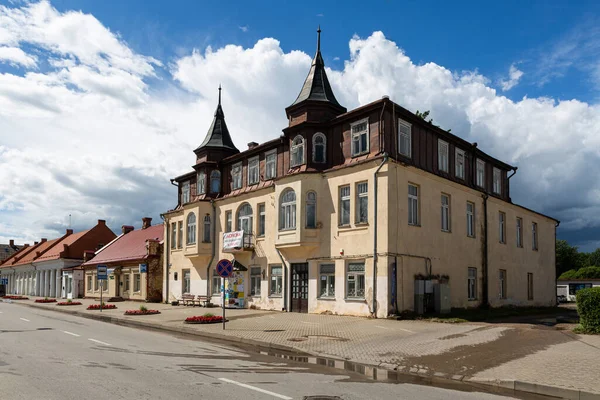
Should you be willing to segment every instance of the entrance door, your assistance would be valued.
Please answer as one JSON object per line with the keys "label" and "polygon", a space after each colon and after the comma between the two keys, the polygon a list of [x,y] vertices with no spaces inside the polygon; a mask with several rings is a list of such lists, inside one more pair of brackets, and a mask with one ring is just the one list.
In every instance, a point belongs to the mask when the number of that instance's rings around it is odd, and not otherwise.
{"label": "entrance door", "polygon": [[293,263],[291,266],[292,273],[291,274],[291,301],[290,303],[292,312],[308,313],[308,263]]}

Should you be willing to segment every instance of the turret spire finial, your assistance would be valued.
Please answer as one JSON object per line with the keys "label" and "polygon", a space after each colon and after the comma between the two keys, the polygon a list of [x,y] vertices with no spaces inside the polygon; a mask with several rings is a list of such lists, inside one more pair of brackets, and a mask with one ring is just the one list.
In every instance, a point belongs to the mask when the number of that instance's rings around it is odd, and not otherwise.
{"label": "turret spire finial", "polygon": [[221,93],[222,87],[221,89],[221,84],[219,84],[219,89],[218,87],[219,92],[218,99],[218,105],[221,105]]}
{"label": "turret spire finial", "polygon": [[317,53],[318,52],[320,52],[321,33],[320,24],[319,24],[317,32],[318,34]]}

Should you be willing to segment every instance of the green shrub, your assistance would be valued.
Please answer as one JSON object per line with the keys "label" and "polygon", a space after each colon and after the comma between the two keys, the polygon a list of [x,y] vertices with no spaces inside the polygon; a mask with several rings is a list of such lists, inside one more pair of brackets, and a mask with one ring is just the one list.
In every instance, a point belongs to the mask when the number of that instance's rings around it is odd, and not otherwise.
{"label": "green shrub", "polygon": [[576,276],[578,271],[574,269],[573,269],[565,272],[560,275],[559,279],[569,280],[570,279],[576,279]]}
{"label": "green shrub", "polygon": [[206,313],[202,316],[207,317],[214,317],[215,315],[211,313]]}
{"label": "green shrub", "polygon": [[589,266],[589,267],[582,268],[578,270],[575,276],[575,278],[580,279],[599,279],[600,277],[600,267],[593,266]]}
{"label": "green shrub", "polygon": [[72,299],[68,299],[67,302],[68,303],[72,303]]}
{"label": "green shrub", "polygon": [[148,311],[147,307],[146,307],[143,305],[141,305],[139,309],[140,309],[140,311],[144,312]]}
{"label": "green shrub", "polygon": [[577,304],[577,308],[583,330],[589,333],[595,333],[600,334],[600,287],[595,287],[593,288],[583,289],[578,291],[576,296]]}

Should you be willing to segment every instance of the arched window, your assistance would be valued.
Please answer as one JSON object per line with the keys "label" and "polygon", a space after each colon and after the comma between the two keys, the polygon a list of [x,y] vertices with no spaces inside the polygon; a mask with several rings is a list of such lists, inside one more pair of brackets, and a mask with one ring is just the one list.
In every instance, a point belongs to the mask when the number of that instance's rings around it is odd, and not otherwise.
{"label": "arched window", "polygon": [[206,173],[202,171],[197,173],[197,195],[203,194],[205,193]]}
{"label": "arched window", "polygon": [[253,229],[253,212],[252,208],[249,203],[245,203],[238,209],[237,226],[237,230],[242,230],[246,233],[252,233]]}
{"label": "arched window", "polygon": [[318,163],[326,163],[326,136],[322,133],[316,133],[313,137],[313,162]]}
{"label": "arched window", "polygon": [[316,210],[316,206],[317,200],[316,193],[311,191],[307,193],[306,202],[306,228],[316,228],[317,221]]}
{"label": "arched window", "polygon": [[189,213],[187,219],[187,239],[186,243],[189,245],[197,243],[196,242],[196,217],[194,213]]}
{"label": "arched window", "polygon": [[304,164],[304,156],[305,152],[304,145],[304,139],[301,135],[297,135],[292,142],[291,151],[291,167],[295,167]]}
{"label": "arched window", "polygon": [[203,223],[204,227],[203,232],[203,242],[206,243],[210,243],[211,241],[211,218],[209,214],[206,214],[204,218],[204,222]]}
{"label": "arched window", "polygon": [[295,192],[291,189],[287,189],[281,194],[280,209],[280,219],[279,224],[280,230],[290,230],[296,228],[296,197]]}
{"label": "arched window", "polygon": [[221,176],[220,171],[216,170],[212,170],[210,178],[211,182],[211,192],[214,193],[218,193],[220,192],[221,180]]}

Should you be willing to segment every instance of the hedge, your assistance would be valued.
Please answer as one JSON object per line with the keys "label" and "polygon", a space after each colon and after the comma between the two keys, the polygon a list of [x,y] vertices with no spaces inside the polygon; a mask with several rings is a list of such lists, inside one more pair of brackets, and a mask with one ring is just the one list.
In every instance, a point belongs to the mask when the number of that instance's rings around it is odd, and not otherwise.
{"label": "hedge", "polygon": [[577,304],[577,308],[582,328],[588,333],[596,333],[600,334],[600,287],[592,287],[594,288],[583,289],[578,291],[576,296]]}

